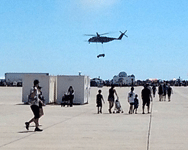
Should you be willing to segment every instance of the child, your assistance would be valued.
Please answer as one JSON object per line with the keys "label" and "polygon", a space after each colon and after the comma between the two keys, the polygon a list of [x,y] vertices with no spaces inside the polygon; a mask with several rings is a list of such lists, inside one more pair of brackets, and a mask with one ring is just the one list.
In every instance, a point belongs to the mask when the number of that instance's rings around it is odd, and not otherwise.
{"label": "child", "polygon": [[134,101],[134,108],[133,113],[135,110],[135,114],[137,114],[137,109],[139,105],[138,95],[136,93]]}
{"label": "child", "polygon": [[122,112],[123,114],[123,111],[121,107],[121,105],[118,99],[115,101],[115,108],[113,112],[114,113],[118,113]]}
{"label": "child", "polygon": [[101,114],[102,112],[102,99],[105,104],[102,94],[101,96],[101,92],[103,91],[99,90],[97,96],[96,97],[96,101],[98,109],[98,115],[100,111]]}

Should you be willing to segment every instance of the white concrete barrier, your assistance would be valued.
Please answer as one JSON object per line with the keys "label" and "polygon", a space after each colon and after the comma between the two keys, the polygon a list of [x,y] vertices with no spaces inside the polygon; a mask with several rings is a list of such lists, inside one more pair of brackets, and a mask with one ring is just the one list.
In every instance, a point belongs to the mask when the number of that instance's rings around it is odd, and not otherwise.
{"label": "white concrete barrier", "polygon": [[73,87],[74,91],[74,98],[73,103],[76,104],[84,104],[88,103],[90,95],[90,78],[87,76],[67,76],[63,75],[61,76],[57,76],[57,103],[60,104],[62,100],[62,96],[66,93],[68,92],[68,88],[71,86]]}
{"label": "white concrete barrier", "polygon": [[28,95],[30,94],[30,90],[33,85],[34,80],[39,80],[39,86],[41,86],[43,95],[46,101],[45,100],[46,105],[48,103],[54,103],[60,104],[62,100],[62,96],[66,93],[68,92],[68,88],[71,86],[73,87],[74,91],[74,97],[73,104],[84,104],[88,103],[90,96],[90,78],[87,76],[67,76],[63,75],[59,76],[52,76],[36,74],[30,74],[32,75],[25,74],[23,77],[22,99],[22,102],[27,103],[28,101]]}
{"label": "white concrete barrier", "polygon": [[22,96],[22,102],[27,103],[28,101],[28,95],[30,94],[30,90],[33,85],[34,80],[37,80],[35,79],[39,80],[39,86],[43,87],[42,88],[42,93],[45,99],[45,103],[49,103],[51,102],[49,98],[49,76],[47,75],[33,74],[29,75],[27,74],[23,76],[23,81]]}

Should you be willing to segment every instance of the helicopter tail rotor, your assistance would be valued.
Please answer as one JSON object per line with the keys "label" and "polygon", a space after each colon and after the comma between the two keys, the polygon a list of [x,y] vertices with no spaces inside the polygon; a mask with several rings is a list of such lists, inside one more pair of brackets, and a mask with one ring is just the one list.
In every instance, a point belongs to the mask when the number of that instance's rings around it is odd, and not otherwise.
{"label": "helicopter tail rotor", "polygon": [[127,29],[124,33],[120,31],[121,35],[119,36],[118,40],[121,40],[123,36],[129,37],[125,34],[127,31]]}
{"label": "helicopter tail rotor", "polygon": [[128,37],[125,33],[128,31],[126,30],[123,34],[120,30],[120,33],[127,37]]}

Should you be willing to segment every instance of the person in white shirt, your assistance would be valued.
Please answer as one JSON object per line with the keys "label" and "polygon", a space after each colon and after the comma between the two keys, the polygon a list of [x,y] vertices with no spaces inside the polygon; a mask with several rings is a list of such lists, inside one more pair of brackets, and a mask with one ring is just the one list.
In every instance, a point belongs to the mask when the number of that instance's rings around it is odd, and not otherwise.
{"label": "person in white shirt", "polygon": [[135,97],[135,93],[132,91],[134,91],[134,87],[131,87],[131,92],[128,93],[128,101],[130,105],[129,112],[129,114],[132,114],[133,112],[134,101]]}
{"label": "person in white shirt", "polygon": [[38,124],[40,116],[39,113],[39,100],[40,102],[39,95],[40,93],[38,89],[39,85],[39,81],[38,80],[34,80],[34,86],[31,88],[29,97],[29,101],[31,106],[30,105],[32,112],[33,110],[34,118],[32,118],[29,122],[25,122],[26,128],[28,131],[29,129],[29,124],[32,122],[36,123],[35,124],[35,131],[42,131],[42,130],[38,128],[39,124],[39,122]]}

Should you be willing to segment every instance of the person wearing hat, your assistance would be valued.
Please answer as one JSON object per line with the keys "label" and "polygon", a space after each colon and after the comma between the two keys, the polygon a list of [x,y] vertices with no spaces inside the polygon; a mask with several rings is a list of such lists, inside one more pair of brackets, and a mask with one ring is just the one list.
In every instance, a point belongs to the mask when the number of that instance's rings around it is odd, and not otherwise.
{"label": "person wearing hat", "polygon": [[146,84],[144,87],[144,88],[141,93],[143,102],[143,108],[142,106],[143,112],[144,115],[144,109],[145,105],[146,105],[148,109],[148,113],[151,113],[149,112],[150,104],[150,100],[152,100],[151,91],[152,90],[148,89],[149,84]]}
{"label": "person wearing hat", "polygon": [[40,93],[38,89],[39,85],[39,81],[38,80],[34,80],[34,86],[31,88],[29,98],[30,103],[31,107],[30,105],[32,111],[34,115],[34,119],[33,117],[29,122],[25,122],[26,128],[28,130],[29,130],[29,126],[31,122],[34,122],[35,124],[35,131],[41,131],[43,130],[39,129],[39,122],[38,124],[40,116],[39,111],[39,100],[40,102],[39,95]]}

